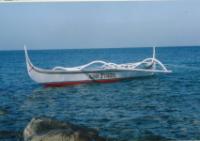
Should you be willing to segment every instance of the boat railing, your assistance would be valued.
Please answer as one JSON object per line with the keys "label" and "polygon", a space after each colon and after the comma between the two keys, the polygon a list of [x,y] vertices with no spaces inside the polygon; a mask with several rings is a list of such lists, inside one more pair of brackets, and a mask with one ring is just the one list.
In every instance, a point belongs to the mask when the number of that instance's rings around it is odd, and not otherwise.
{"label": "boat railing", "polygon": [[[106,62],[99,60],[93,61],[87,64],[81,66],[69,68],[65,67],[57,66],[52,69],[52,70],[56,70],[73,71],[80,71],[84,70],[89,67],[96,64],[100,64],[102,65],[98,68],[100,69],[107,70],[111,69],[118,70],[142,70],[146,70],[148,69],[144,68],[140,67],[145,65],[150,66],[155,66],[147,70],[153,71],[171,72],[160,62],[160,61],[154,58],[147,58],[140,62],[134,63],[117,64],[108,62]],[[160,66],[158,70],[157,67],[158,64]]]}

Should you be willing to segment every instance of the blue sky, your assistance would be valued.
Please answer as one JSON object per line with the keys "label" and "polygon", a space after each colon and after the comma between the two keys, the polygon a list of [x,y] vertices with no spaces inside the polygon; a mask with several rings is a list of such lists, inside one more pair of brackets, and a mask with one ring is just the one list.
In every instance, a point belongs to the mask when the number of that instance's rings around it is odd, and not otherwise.
{"label": "blue sky", "polygon": [[4,3],[0,4],[0,50],[8,50],[23,49],[24,43],[30,49],[45,49],[68,48],[101,48],[124,47],[135,47],[158,46],[177,46],[200,45],[200,1],[196,0],[186,1],[146,1],[112,2],[79,2],[41,3]]}

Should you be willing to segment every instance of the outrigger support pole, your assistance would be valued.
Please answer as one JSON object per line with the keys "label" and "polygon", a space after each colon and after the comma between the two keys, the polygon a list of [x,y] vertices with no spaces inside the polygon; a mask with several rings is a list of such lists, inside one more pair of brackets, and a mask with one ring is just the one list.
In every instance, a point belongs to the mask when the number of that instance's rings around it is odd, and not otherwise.
{"label": "outrigger support pole", "polygon": [[156,68],[156,60],[155,62],[156,57],[156,53],[155,48],[157,47],[153,46],[153,58],[152,56],[153,69],[154,71]]}
{"label": "outrigger support pole", "polygon": [[156,52],[155,51],[156,47],[154,45],[153,50],[153,57],[151,58],[155,59],[156,55]]}

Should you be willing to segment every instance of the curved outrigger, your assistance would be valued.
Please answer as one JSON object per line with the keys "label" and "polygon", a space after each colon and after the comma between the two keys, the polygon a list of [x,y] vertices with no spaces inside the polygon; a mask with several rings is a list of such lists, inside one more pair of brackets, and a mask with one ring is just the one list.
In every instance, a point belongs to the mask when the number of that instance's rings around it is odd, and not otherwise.
{"label": "curved outrigger", "polygon": [[[66,67],[57,66],[51,69],[42,69],[37,67],[33,65],[28,55],[28,53],[26,47],[25,48],[24,46],[27,69],[28,73],[32,80],[33,80],[38,83],[43,84],[47,86],[57,86],[72,85],[84,83],[95,82],[113,82],[118,81],[124,79],[128,79],[138,77],[148,76],[153,75],[156,73],[170,73],[171,71],[166,68],[160,61],[156,59],[155,54],[155,46],[153,49],[153,57],[151,58],[147,58],[139,62],[134,63],[118,64],[107,62],[106,62],[99,60],[93,61],[87,64],[80,66],[68,68]],[[97,67],[93,67],[97,65],[99,66]]]}

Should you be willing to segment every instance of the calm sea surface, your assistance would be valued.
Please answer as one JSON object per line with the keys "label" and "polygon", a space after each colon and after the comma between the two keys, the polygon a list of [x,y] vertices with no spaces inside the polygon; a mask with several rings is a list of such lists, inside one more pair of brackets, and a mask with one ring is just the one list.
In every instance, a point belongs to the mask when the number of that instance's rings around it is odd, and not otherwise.
{"label": "calm sea surface", "polygon": [[[122,140],[149,139],[156,136],[168,139],[200,139],[200,47],[175,47],[173,48],[157,48],[157,58],[166,65],[170,69],[174,72],[168,75],[159,75],[148,78],[137,79],[130,81],[125,81],[116,83],[104,84],[88,84],[59,88],[45,88],[33,82],[29,77],[26,70],[24,55],[24,51],[0,51],[0,109],[6,113],[0,115],[0,131],[22,131],[25,127],[32,117],[45,116],[56,118],[60,120],[67,121],[99,129],[100,135],[108,137],[117,138]],[[37,66],[44,68],[51,68],[55,66],[74,66],[84,64],[96,59],[98,60],[111,61],[117,63],[123,63],[139,61],[144,58],[152,56],[152,48],[127,48],[125,49],[106,49],[64,50],[55,50],[29,51],[33,63]],[[16,140],[15,137],[9,140]]]}

